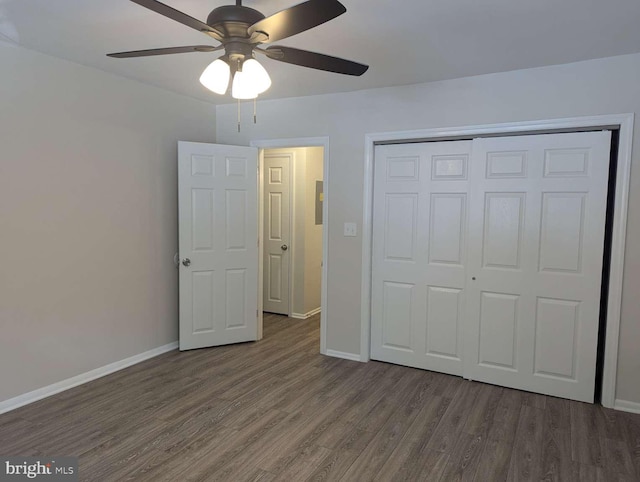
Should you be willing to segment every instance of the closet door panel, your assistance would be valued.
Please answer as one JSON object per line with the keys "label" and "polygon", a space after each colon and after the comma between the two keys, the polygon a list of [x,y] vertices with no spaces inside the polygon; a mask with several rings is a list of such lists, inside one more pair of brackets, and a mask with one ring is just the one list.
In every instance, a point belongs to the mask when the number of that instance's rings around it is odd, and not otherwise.
{"label": "closet door panel", "polygon": [[467,295],[465,325],[464,376],[469,379],[593,403],[607,194],[610,142],[610,132],[593,132],[478,139],[474,140],[470,176],[470,209]]}
{"label": "closet door panel", "polygon": [[375,152],[373,246],[371,351],[373,359],[458,375],[462,374],[462,336],[465,297],[468,206],[468,178],[471,141],[384,146],[377,147]]}

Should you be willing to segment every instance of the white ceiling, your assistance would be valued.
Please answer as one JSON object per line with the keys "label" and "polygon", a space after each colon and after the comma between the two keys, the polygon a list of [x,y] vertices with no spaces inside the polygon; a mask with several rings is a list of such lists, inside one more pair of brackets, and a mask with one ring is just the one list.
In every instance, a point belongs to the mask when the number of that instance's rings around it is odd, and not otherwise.
{"label": "white ceiling", "polygon": [[[342,0],[348,11],[333,21],[278,43],[329,54],[369,64],[371,69],[361,77],[343,76],[294,66],[267,59],[260,59],[272,76],[273,86],[262,98],[292,97],[440,80],[640,52],[640,0]],[[208,37],[126,0],[0,0],[0,38],[10,39],[28,48],[128,77],[214,103],[229,103],[232,98],[216,96],[198,83],[199,74],[218,54],[199,53],[132,59],[108,59],[105,53],[161,47],[214,43]],[[167,4],[204,21],[211,9],[234,0],[165,0]],[[295,0],[245,0],[244,4],[268,15],[299,2]]]}

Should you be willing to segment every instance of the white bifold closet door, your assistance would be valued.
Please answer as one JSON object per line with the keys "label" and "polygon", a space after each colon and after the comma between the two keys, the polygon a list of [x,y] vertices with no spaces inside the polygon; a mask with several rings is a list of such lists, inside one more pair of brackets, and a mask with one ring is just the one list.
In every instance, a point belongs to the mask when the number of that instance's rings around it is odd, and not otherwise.
{"label": "white bifold closet door", "polygon": [[462,375],[463,344],[462,339],[466,276],[466,246],[469,179],[468,172],[472,141],[377,146],[375,153],[374,196],[371,358],[451,374]]}
{"label": "white bifold closet door", "polygon": [[592,402],[594,393],[610,148],[610,132],[595,132],[483,139],[474,140],[470,190],[471,205],[469,230],[474,239],[469,245],[469,274],[477,280],[467,283],[467,321],[465,335],[465,377],[511,387],[573,399]]}
{"label": "white bifold closet door", "polygon": [[610,132],[594,132],[477,139],[472,142],[450,142],[384,146],[376,147],[374,202],[374,235],[372,297],[372,359],[457,374],[474,380],[589,402],[593,402],[609,164]]}

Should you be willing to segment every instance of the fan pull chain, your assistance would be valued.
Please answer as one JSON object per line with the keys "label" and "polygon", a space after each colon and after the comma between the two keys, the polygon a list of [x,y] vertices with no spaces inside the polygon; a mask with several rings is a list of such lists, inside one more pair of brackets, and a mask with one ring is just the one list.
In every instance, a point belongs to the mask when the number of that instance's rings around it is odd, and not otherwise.
{"label": "fan pull chain", "polygon": [[253,114],[254,124],[257,124],[257,98],[258,97],[254,98],[254,112]]}
{"label": "fan pull chain", "polygon": [[[237,113],[238,129],[238,133],[242,132],[241,131],[241,105],[240,100],[238,97],[237,106]],[[242,70],[242,63],[240,59],[238,57],[237,62],[236,72],[241,72]],[[237,4],[241,3],[240,0],[236,0]]]}

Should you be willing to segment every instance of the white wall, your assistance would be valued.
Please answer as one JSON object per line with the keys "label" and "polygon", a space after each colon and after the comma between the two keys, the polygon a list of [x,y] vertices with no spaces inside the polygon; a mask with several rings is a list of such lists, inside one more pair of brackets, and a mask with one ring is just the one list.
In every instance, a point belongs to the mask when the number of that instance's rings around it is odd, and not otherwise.
{"label": "white wall", "polygon": [[315,213],[316,181],[323,181],[323,163],[324,149],[320,147],[306,147],[305,204],[305,240],[304,303],[304,313],[310,313],[320,308],[321,304],[322,258],[322,245],[323,225],[315,225]]}
{"label": "white wall", "polygon": [[7,399],[177,340],[177,272],[172,260],[177,248],[177,140],[214,142],[215,108],[202,102],[0,42],[0,244],[3,253],[0,274],[0,402]]}
{"label": "white wall", "polygon": [[[348,238],[342,236],[343,222],[356,221],[360,229],[363,216],[363,174],[365,133],[497,123],[617,113],[640,112],[640,54],[570,64],[473,77],[433,83],[339,94],[259,102],[259,124],[246,126],[240,134],[236,132],[235,105],[225,105],[217,107],[217,137],[219,142],[246,145],[252,140],[326,136],[330,137],[329,261],[328,285],[327,344],[328,349],[356,354],[360,352],[360,289],[362,237]],[[618,374],[617,398],[640,403],[640,349],[640,305],[636,300],[640,277],[640,148],[640,118],[635,129],[635,144],[631,184]]]}
{"label": "white wall", "polygon": [[305,234],[304,211],[306,167],[306,152],[304,148],[270,149],[269,154],[290,154],[292,159],[290,175],[291,179],[290,206],[291,212],[290,257],[291,269],[290,274],[291,298],[290,314],[304,314],[304,299],[305,293],[304,286]]}

